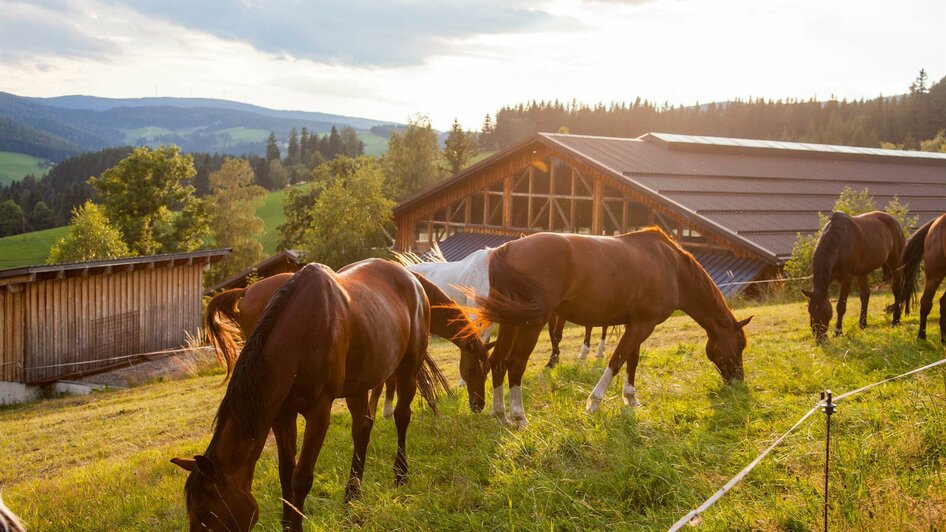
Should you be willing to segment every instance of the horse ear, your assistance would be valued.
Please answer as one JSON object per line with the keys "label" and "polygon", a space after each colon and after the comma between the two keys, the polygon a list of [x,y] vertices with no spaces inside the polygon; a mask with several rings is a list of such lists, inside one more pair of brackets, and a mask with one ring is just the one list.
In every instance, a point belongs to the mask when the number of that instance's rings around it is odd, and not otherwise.
{"label": "horse ear", "polygon": [[811,299],[812,295],[813,295],[811,291],[803,289],[801,291],[804,296],[808,299]]}
{"label": "horse ear", "polygon": [[195,471],[196,466],[196,462],[194,459],[184,458],[173,458],[169,461],[174,464],[189,472]]}
{"label": "horse ear", "polygon": [[215,469],[213,463],[206,457],[202,455],[196,455],[194,459],[198,471],[205,476],[210,479],[215,479]]}
{"label": "horse ear", "polygon": [[754,316],[755,315],[752,315],[747,318],[738,322],[737,324],[739,328],[743,328],[750,323],[750,322]]}

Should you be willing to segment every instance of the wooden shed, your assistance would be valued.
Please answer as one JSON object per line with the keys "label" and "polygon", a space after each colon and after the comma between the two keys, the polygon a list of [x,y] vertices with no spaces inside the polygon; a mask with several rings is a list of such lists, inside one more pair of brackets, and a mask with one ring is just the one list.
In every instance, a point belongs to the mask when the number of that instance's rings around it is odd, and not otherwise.
{"label": "wooden shed", "polygon": [[230,289],[247,287],[250,277],[264,278],[283,273],[294,273],[302,268],[306,263],[303,259],[303,252],[299,250],[284,250],[260,262],[207,290],[208,294]]}
{"label": "wooden shed", "polygon": [[80,263],[38,266],[0,270],[0,383],[42,384],[103,370],[129,361],[146,353],[155,353],[182,346],[189,335],[198,336],[201,324],[202,273],[208,266],[224,257],[230,251],[225,249]]}

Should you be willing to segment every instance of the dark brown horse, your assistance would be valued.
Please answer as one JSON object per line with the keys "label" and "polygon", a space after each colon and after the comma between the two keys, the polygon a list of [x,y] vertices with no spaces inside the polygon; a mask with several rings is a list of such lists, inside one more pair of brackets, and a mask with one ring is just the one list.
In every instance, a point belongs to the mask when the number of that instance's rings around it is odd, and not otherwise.
{"label": "dark brown horse", "polygon": [[[548,332],[552,347],[551,355],[546,367],[551,368],[558,364],[560,357],[560,343],[562,339],[566,320],[557,315],[553,315],[549,321],[548,326]],[[585,360],[590,350],[591,334],[594,327],[586,326],[583,342],[578,356],[578,360]],[[596,358],[603,358],[606,342],[608,326],[603,326],[601,331],[601,335],[596,354]]]}
{"label": "dark brown horse", "polygon": [[[946,213],[926,224],[916,231],[906,243],[901,260],[904,272],[904,280],[897,306],[903,306],[908,312],[910,304],[916,297],[917,279],[921,257],[924,264],[926,275],[925,287],[920,302],[920,317],[918,339],[926,339],[926,329],[927,319],[932,309],[934,296],[946,273]],[[941,341],[946,345],[946,293],[940,299],[940,321]]]}
{"label": "dark brown horse", "polygon": [[[870,294],[868,275],[878,268],[883,268],[884,280],[891,280],[891,287],[896,300],[901,288],[900,256],[904,246],[904,238],[901,227],[894,217],[882,211],[874,211],[853,217],[841,212],[834,212],[822,231],[816,245],[811,264],[813,278],[811,291],[803,290],[803,294],[808,298],[808,308],[812,333],[819,342],[825,340],[832,313],[828,291],[831,283],[837,279],[840,283],[837,307],[836,335],[842,334],[842,322],[852,281],[856,281],[861,303],[859,324],[862,329],[867,326],[867,313]],[[900,308],[895,303],[891,308],[893,312],[892,325],[900,322]]]}
{"label": "dark brown horse", "polygon": [[[292,273],[282,273],[261,280],[248,287],[228,290],[214,296],[207,305],[204,318],[205,328],[218,360],[226,368],[228,378],[238,354],[237,349],[237,339],[248,337],[255,327],[270,300],[277,290],[292,277]],[[467,316],[447,294],[419,273],[411,272],[421,284],[431,306],[430,333],[448,340],[460,349],[460,375],[467,384],[470,408],[475,412],[480,412],[485,404],[485,380],[489,370],[488,351],[493,344],[484,345],[480,338],[466,333],[469,323]],[[394,409],[393,400],[397,384],[393,380],[388,383],[382,412],[385,418],[392,417]]]}
{"label": "dark brown horse", "polygon": [[[407,479],[406,435],[411,416],[410,405],[417,389],[432,402],[436,396],[439,370],[427,354],[430,308],[422,287],[410,272],[392,263],[374,258],[348,266],[337,274],[324,265],[310,264],[301,269],[275,294],[239,356],[217,414],[213,436],[205,453],[192,459],[173,459],[174,463],[189,471],[185,492],[191,530],[248,530],[258,519],[258,508],[251,489],[255,466],[272,427],[277,442],[280,480],[284,502],[283,523],[290,530],[301,530],[301,512],[313,481],[313,470],[327,430],[334,398],[345,398],[352,417],[353,456],[345,500],[358,495],[378,397],[385,382],[393,376],[397,380],[398,400],[394,415],[398,442],[394,468],[396,485]],[[302,449],[296,462],[297,415],[301,413],[306,420]]]}
{"label": "dark brown horse", "polygon": [[602,377],[586,403],[589,411],[597,410],[608,384],[627,361],[627,379],[623,391],[625,403],[637,405],[634,384],[641,343],[676,309],[681,309],[695,319],[708,333],[707,354],[727,382],[743,378],[742,353],[747,342],[743,327],[751,320],[736,321],[719,290],[696,260],[659,229],[651,228],[617,237],[589,236],[571,234],[539,233],[505,244],[494,251],[489,264],[490,296],[476,299],[481,308],[480,319],[500,323],[498,342],[491,358],[494,390],[493,414],[504,418],[503,381],[508,370],[511,402],[510,420],[520,425],[526,422],[522,401],[521,379],[529,357],[544,326],[554,313],[571,322],[587,326],[624,325],[625,329]]}

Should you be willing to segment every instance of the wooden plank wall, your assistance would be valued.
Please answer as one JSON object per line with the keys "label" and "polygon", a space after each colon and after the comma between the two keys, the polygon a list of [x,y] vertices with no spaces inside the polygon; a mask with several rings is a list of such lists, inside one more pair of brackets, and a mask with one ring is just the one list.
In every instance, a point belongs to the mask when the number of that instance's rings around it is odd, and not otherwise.
{"label": "wooden plank wall", "polygon": [[[25,289],[15,294],[8,287],[0,290],[2,297],[0,308],[0,346],[2,350],[0,379],[24,382],[42,382],[116,363],[116,357],[176,348],[184,343],[188,333],[197,336],[201,322],[201,289],[202,263],[173,266],[167,266],[37,281],[23,285]],[[5,363],[20,361],[20,366]]]}

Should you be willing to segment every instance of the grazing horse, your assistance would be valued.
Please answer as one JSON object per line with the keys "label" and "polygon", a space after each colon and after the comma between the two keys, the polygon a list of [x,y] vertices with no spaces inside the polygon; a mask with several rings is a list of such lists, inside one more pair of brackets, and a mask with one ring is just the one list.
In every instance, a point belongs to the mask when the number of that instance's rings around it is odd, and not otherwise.
{"label": "grazing horse", "polygon": [[[487,297],[489,293],[489,258],[493,248],[485,248],[472,253],[460,261],[450,262],[446,261],[438,245],[434,242],[432,260],[425,261],[414,253],[393,252],[396,259],[409,270],[423,275],[441,289],[452,299],[465,308],[471,309],[470,320],[476,319],[476,305],[475,296]],[[548,328],[549,337],[552,345],[552,352],[546,367],[551,368],[559,363],[560,351],[559,347],[566,321],[554,315],[549,321]],[[592,327],[585,328],[585,338],[578,359],[583,361],[589,352]],[[607,327],[603,327],[596,357],[603,357],[607,332]],[[480,334],[484,343],[489,341],[492,325],[486,325]],[[466,384],[461,380],[461,385]]]}
{"label": "grazing horse", "polygon": [[26,528],[14,513],[6,507],[1,498],[0,499],[0,531],[5,532],[25,532]]}
{"label": "grazing horse", "polygon": [[[870,292],[867,275],[878,268],[883,268],[884,280],[891,279],[891,287],[896,300],[901,288],[900,256],[904,246],[903,232],[897,220],[889,214],[881,211],[875,211],[852,217],[842,212],[834,212],[822,231],[813,254],[811,266],[813,278],[811,291],[802,290],[807,299],[811,330],[817,341],[825,341],[832,313],[828,290],[834,280],[841,281],[837,304],[837,317],[835,335],[842,334],[842,322],[852,281],[856,281],[861,303],[859,324],[862,329],[867,326],[867,314]],[[893,311],[892,324],[897,325],[900,320],[900,308],[895,304],[891,307]]]}
{"label": "grazing horse", "polygon": [[571,322],[587,326],[624,325],[625,329],[602,377],[587,401],[588,411],[596,411],[608,385],[626,361],[627,378],[623,391],[625,404],[636,405],[635,377],[641,343],[678,308],[689,314],[709,334],[705,352],[727,382],[743,378],[742,353],[747,343],[743,327],[752,319],[736,320],[719,290],[695,258],[656,227],[615,237],[549,233],[538,233],[504,244],[493,253],[490,263],[490,293],[488,298],[475,298],[481,309],[480,319],[500,323],[497,345],[491,357],[494,391],[493,415],[505,417],[503,383],[507,370],[509,375],[511,421],[519,425],[527,423],[522,402],[521,379],[529,357],[544,326],[554,313]]}
{"label": "grazing horse", "polygon": [[[226,367],[228,379],[238,354],[236,338],[248,338],[259,320],[273,295],[292,277],[292,273],[281,273],[261,280],[247,287],[227,290],[213,297],[208,304],[205,312],[204,321],[209,340],[221,365]],[[480,413],[485,403],[485,380],[489,369],[488,352],[492,344],[484,344],[478,336],[465,333],[469,322],[467,316],[454,301],[438,287],[418,273],[412,272],[421,284],[429,301],[431,308],[430,332],[451,342],[460,349],[460,375],[468,384],[469,405],[472,411]],[[392,380],[386,387],[386,394],[382,412],[385,418],[392,417],[394,410],[393,402],[396,385]],[[236,323],[240,328],[233,327],[230,322]]]}
{"label": "grazing horse", "polygon": [[[916,231],[907,242],[904,248],[901,261],[903,268],[904,279],[897,305],[902,306],[908,311],[911,301],[915,300],[920,259],[923,259],[926,275],[925,287],[920,302],[920,317],[918,335],[918,339],[926,339],[926,329],[927,319],[932,309],[934,295],[946,274],[946,213],[929,222]],[[946,293],[940,299],[940,319],[941,341],[946,345]]]}
{"label": "grazing horse", "polygon": [[[386,260],[370,259],[350,265],[337,274],[324,265],[307,264],[277,291],[239,356],[216,417],[213,436],[205,453],[192,459],[175,458],[171,461],[190,472],[184,490],[191,530],[249,530],[258,519],[258,508],[251,491],[255,467],[272,427],[278,448],[280,482],[284,501],[283,525],[291,530],[301,530],[301,512],[313,481],[313,470],[327,430],[334,398],[345,398],[352,417],[353,456],[345,498],[350,500],[359,494],[366,453],[378,397],[385,382],[393,376],[397,380],[398,400],[394,415],[398,442],[394,468],[396,485],[403,484],[407,479],[406,435],[411,416],[410,405],[417,389],[432,402],[436,398],[439,371],[427,353],[430,308],[421,284],[407,270]],[[296,462],[297,415],[301,413],[306,420],[302,449]]]}

